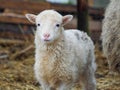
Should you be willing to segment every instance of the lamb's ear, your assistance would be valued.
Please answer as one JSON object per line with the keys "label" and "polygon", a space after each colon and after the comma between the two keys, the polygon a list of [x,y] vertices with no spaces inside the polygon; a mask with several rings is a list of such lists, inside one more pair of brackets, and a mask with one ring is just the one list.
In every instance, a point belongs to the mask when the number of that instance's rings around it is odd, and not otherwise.
{"label": "lamb's ear", "polygon": [[71,15],[66,15],[64,16],[63,16],[62,20],[62,24],[63,26],[70,22],[72,20],[73,16]]}
{"label": "lamb's ear", "polygon": [[26,18],[31,22],[35,24],[36,15],[32,14],[25,14]]}

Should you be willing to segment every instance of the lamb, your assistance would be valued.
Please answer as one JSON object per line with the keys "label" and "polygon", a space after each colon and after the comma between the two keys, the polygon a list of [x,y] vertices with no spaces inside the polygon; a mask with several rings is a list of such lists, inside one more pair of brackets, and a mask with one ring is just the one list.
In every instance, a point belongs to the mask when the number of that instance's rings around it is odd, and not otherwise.
{"label": "lamb", "polygon": [[105,17],[103,21],[102,32],[102,36],[101,34],[102,39],[102,43],[104,55],[105,55],[108,61],[110,72],[112,74],[116,73],[120,74],[120,0],[110,0],[110,3],[107,8],[105,13]]}
{"label": "lamb", "polygon": [[73,15],[67,15],[63,16],[57,12],[53,10],[46,10],[37,15],[31,14],[26,14],[27,19],[31,22],[36,24],[37,26],[37,28],[35,36],[35,48],[36,46],[35,55],[35,62],[34,69],[36,78],[41,85],[42,89],[43,90],[69,90],[75,85],[81,82],[83,84],[84,90],[96,90],[96,82],[94,73],[95,73],[96,68],[94,52],[94,46],[92,41],[89,36],[85,33],[81,31],[75,30],[64,30],[63,26],[65,25],[72,20]]}

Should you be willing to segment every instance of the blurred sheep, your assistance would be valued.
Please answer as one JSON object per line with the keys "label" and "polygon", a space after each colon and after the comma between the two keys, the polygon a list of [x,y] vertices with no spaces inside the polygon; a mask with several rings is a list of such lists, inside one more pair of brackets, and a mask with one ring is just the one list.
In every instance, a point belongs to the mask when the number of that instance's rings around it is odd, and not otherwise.
{"label": "blurred sheep", "polygon": [[120,73],[120,0],[111,0],[110,3],[107,8],[105,13],[105,17],[103,21],[102,34],[102,43],[104,55],[105,55],[108,61],[109,65],[110,71]]}

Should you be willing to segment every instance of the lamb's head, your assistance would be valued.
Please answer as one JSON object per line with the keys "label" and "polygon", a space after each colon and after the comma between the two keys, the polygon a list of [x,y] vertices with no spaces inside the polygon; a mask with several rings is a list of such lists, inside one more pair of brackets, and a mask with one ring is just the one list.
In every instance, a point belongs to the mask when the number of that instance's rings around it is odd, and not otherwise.
{"label": "lamb's head", "polygon": [[36,34],[39,38],[39,39],[45,43],[49,43],[53,42],[61,37],[61,36],[63,32],[63,26],[69,22],[70,22],[73,16],[71,15],[67,15],[63,16],[57,12],[53,10],[46,10],[44,11],[43,11],[39,14],[38,15],[30,14],[26,14],[27,19],[31,22],[35,24],[36,24],[37,28]]}

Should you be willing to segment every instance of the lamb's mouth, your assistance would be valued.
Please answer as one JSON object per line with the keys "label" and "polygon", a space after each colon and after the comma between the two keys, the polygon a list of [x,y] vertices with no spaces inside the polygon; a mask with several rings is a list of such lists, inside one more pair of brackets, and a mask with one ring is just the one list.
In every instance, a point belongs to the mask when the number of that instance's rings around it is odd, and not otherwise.
{"label": "lamb's mouth", "polygon": [[44,39],[43,41],[48,43],[51,42],[51,39]]}
{"label": "lamb's mouth", "polygon": [[44,41],[49,42],[50,40],[49,39],[45,39]]}

